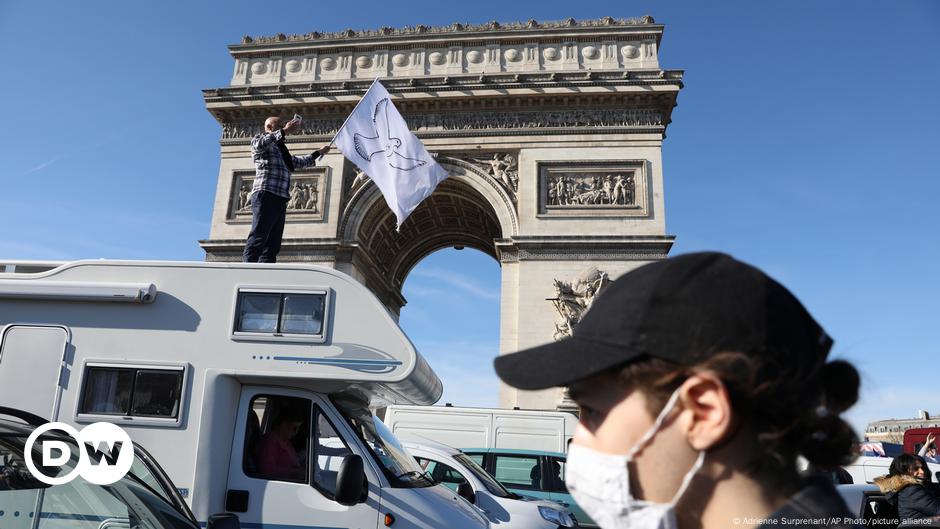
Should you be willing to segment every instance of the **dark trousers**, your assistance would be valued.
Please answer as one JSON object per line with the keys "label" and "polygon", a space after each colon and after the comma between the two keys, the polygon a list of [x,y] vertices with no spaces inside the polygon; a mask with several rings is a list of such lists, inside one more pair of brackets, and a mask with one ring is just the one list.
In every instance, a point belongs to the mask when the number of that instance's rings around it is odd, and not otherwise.
{"label": "dark trousers", "polygon": [[266,191],[260,191],[251,198],[251,207],[253,216],[251,230],[245,245],[243,257],[243,262],[252,262],[275,263],[281,245],[288,199]]}

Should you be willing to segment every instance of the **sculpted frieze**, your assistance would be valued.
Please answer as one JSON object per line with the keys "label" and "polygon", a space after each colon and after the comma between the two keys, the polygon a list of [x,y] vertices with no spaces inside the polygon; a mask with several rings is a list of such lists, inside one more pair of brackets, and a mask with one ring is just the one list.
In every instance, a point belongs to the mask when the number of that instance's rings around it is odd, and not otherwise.
{"label": "sculpted frieze", "polygon": [[[482,112],[458,112],[416,114],[405,117],[411,130],[420,133],[484,130],[546,129],[557,128],[596,127],[628,128],[659,127],[663,125],[663,114],[657,109],[626,109],[584,109],[549,111],[504,112],[500,113]],[[335,135],[345,118],[312,118],[304,121],[300,135]],[[261,132],[261,121],[224,123],[222,131],[222,139],[248,139]]]}
{"label": "sculpted frieze", "polygon": [[649,215],[648,162],[641,160],[633,160],[607,161],[545,162],[539,164],[539,215],[544,217],[557,216],[645,217]]}
{"label": "sculpted frieze", "polygon": [[[298,173],[292,176],[287,207],[288,220],[293,216],[307,220],[315,220],[322,219],[323,213],[322,209],[325,174],[319,172],[314,174],[306,173]],[[228,218],[232,221],[250,221],[252,213],[249,198],[254,179],[254,171],[239,171],[234,174],[233,189]]]}
{"label": "sculpted frieze", "polygon": [[593,172],[591,173],[573,173],[548,177],[547,207],[576,206],[631,206],[635,204],[635,196],[636,186],[633,172],[621,172],[603,175]]}

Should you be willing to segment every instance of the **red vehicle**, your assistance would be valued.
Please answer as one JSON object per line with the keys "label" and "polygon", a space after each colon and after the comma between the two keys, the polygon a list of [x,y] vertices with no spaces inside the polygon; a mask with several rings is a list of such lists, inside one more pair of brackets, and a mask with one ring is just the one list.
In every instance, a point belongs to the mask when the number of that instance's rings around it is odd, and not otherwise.
{"label": "red vehicle", "polygon": [[[940,427],[928,427],[926,428],[916,428],[908,429],[904,434],[903,441],[904,453],[914,454],[918,454],[918,452],[925,442],[928,434],[932,434],[936,439],[940,440]],[[937,441],[933,443],[936,445]]]}

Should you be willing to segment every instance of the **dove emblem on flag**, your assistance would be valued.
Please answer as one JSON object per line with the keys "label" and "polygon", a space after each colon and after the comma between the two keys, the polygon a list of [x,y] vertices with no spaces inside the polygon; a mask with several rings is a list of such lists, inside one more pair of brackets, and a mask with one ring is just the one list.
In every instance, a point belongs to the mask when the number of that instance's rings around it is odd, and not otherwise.
{"label": "dove emblem on flag", "polygon": [[427,161],[407,157],[397,151],[402,145],[402,139],[391,136],[387,112],[388,107],[391,103],[388,98],[384,98],[375,105],[373,116],[374,136],[368,136],[358,133],[354,133],[354,144],[357,153],[367,161],[371,161],[373,156],[383,152],[390,166],[402,170],[410,170],[427,164]]}
{"label": "dove emblem on flag", "polygon": [[448,176],[447,172],[428,152],[423,144],[408,128],[407,124],[395,106],[391,96],[382,84],[377,79],[366,92],[334,137],[334,142],[348,160],[369,176],[396,217],[398,230],[406,219],[422,201],[433,193],[437,185]]}

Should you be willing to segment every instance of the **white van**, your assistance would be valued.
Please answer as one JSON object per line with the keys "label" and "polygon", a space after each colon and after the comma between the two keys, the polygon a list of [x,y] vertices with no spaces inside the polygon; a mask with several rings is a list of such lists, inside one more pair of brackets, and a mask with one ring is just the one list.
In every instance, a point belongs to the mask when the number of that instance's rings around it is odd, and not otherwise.
{"label": "white van", "polygon": [[373,294],[351,277],[330,268],[288,264],[269,265],[230,263],[82,261],[56,265],[0,264],[0,326],[0,405],[19,408],[78,427],[103,420],[122,426],[135,441],[147,446],[187,498],[198,521],[204,525],[211,513],[236,512],[244,526],[339,527],[374,528],[383,524],[401,528],[487,528],[488,523],[478,510],[443,485],[433,483],[370,409],[391,404],[433,404],[443,392],[440,380]]}
{"label": "white van", "polygon": [[511,492],[472,459],[458,450],[436,442],[418,439],[414,440],[402,438],[403,445],[433,479],[444,484],[481,509],[493,525],[498,525],[504,529],[555,529],[576,527],[576,523],[569,510],[555,502],[522,496]]}
{"label": "white van", "polygon": [[[860,456],[855,461],[844,467],[853,480],[854,484],[874,483],[874,479],[888,474],[891,463],[894,459],[890,457],[868,456]],[[926,474],[929,481],[940,482],[940,464],[932,463],[927,463],[928,468]]]}
{"label": "white van", "polygon": [[567,452],[569,442],[574,435],[578,420],[575,415],[566,412],[508,409],[436,406],[392,405],[385,411],[384,422],[396,435],[410,434],[457,448],[493,448],[522,449],[553,452]]}

